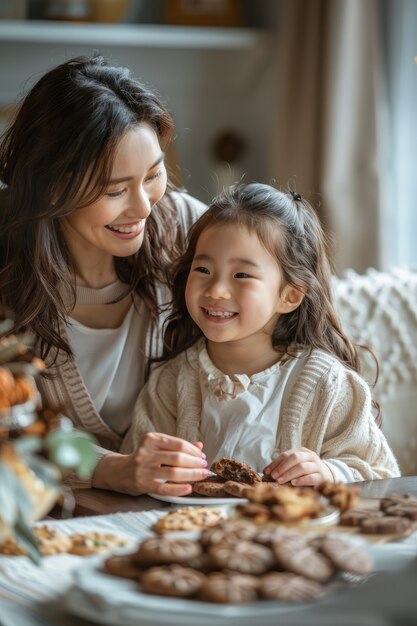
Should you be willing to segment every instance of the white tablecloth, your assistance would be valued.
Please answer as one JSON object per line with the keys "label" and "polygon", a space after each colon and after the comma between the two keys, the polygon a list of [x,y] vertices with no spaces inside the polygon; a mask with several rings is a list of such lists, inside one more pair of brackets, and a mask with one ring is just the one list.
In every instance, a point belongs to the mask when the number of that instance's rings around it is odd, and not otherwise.
{"label": "white tablecloth", "polygon": [[[71,586],[75,569],[85,563],[85,557],[66,554],[62,554],[44,558],[40,566],[36,566],[26,557],[12,557],[0,556],[0,626],[89,626],[93,624],[89,621],[69,614],[64,606],[63,598]],[[151,510],[138,513],[122,513],[100,516],[76,518],[68,520],[50,520],[46,522],[63,533],[69,534],[94,530],[116,534],[130,540],[133,546],[152,534],[151,528],[158,517],[164,514],[166,510]],[[405,566],[417,557],[417,533],[415,533],[400,543],[387,545],[386,570],[398,569],[398,564]],[[333,626],[331,617],[320,614],[317,622],[311,622],[312,612],[301,610],[297,615],[289,614],[284,617],[287,625],[299,624],[309,626]],[[367,626],[382,626],[385,622],[373,621],[374,617],[361,612],[358,621],[351,616],[351,621],[345,624]],[[146,625],[138,614],[137,622],[138,626]],[[392,553],[392,568],[390,553]]]}
{"label": "white tablecloth", "polygon": [[[59,555],[43,558],[40,566],[36,566],[26,557],[16,557],[0,556],[0,626],[27,626],[31,625],[54,626],[66,626],[77,623],[76,618],[66,617],[62,607],[53,603],[71,586],[73,570],[85,562],[85,557],[68,554]],[[38,523],[39,525],[48,524],[64,534],[70,534],[87,532],[92,530],[116,534],[129,540],[133,546],[152,534],[151,528],[156,519],[165,512],[156,510],[137,513],[121,513],[101,516],[83,517],[65,520],[49,520]]]}

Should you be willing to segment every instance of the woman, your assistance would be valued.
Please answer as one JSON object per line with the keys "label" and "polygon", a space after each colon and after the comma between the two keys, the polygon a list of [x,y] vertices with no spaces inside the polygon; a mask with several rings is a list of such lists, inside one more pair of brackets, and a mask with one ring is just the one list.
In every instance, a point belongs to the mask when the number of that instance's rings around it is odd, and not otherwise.
{"label": "woman", "polygon": [[45,74],[28,93],[0,145],[0,300],[16,313],[16,328],[27,328],[35,334],[39,354],[46,360],[48,376],[38,382],[43,401],[62,407],[77,426],[94,434],[100,444],[97,448],[99,460],[90,485],[133,494],[151,491],[180,496],[189,489],[178,483],[203,479],[208,474],[201,444],[150,432],[131,455],[117,454],[130,423],[134,402],[146,378],[148,358],[161,354],[160,328],[169,294],[170,268],[175,257],[183,249],[185,232],[205,208],[200,202],[175,190],[168,180],[163,151],[172,136],[173,122],[165,106],[124,68],[110,66],[102,57],[77,58],[62,64]]}

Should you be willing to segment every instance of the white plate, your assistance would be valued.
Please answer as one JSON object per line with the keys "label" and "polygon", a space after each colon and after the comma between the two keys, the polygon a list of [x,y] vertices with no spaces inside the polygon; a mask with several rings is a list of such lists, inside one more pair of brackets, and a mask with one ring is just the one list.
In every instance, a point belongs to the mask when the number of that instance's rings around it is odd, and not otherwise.
{"label": "white plate", "polygon": [[[113,626],[168,626],[229,626],[251,626],[258,624],[264,626],[285,626],[289,618],[289,612],[303,612],[303,624],[309,624],[308,604],[291,604],[275,601],[261,601],[245,605],[215,605],[197,601],[177,599],[144,594],[138,589],[138,584],[134,581],[111,576],[99,570],[105,556],[91,558],[74,572],[74,586],[64,595],[64,601],[68,610],[73,614],[87,618],[98,623]],[[377,545],[369,544],[368,549],[374,560],[375,571],[398,571],[407,566],[416,556],[416,549],[414,545],[389,544]]]}
{"label": "white plate", "polygon": [[265,601],[242,605],[219,605],[197,601],[171,598],[142,593],[135,581],[111,576],[99,570],[102,558],[98,561],[95,557],[75,572],[74,586],[66,592],[64,600],[67,609],[72,613],[100,623],[112,626],[167,626],[216,626],[226,625],[253,626],[262,618],[262,626],[275,626],[279,623],[285,626],[285,618],[277,623],[277,615],[307,608],[306,604],[298,605],[273,601]]}
{"label": "white plate", "polygon": [[[229,498],[190,497],[182,496],[168,496],[151,493],[149,495],[155,499],[173,504],[186,505],[203,505],[207,506],[230,505],[234,505],[242,503],[248,503],[247,499],[233,497]],[[306,519],[301,522],[294,524],[297,526],[325,526],[337,524],[340,516],[340,511],[331,505],[327,505],[323,512],[319,517],[311,519]]]}
{"label": "white plate", "polygon": [[154,493],[149,493],[148,495],[158,500],[172,504],[189,505],[205,505],[209,506],[214,505],[239,504],[248,502],[248,500],[243,498],[230,497],[221,498],[199,497],[175,496],[161,495]]}

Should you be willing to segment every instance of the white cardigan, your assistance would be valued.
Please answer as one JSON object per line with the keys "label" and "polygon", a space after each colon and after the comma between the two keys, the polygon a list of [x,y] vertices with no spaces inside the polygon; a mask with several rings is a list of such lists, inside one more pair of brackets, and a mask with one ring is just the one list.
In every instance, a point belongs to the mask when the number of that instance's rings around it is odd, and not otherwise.
{"label": "white cardigan", "polygon": [[[315,452],[328,464],[335,481],[345,480],[348,474],[356,481],[400,476],[399,467],[382,431],[377,427],[372,413],[370,388],[357,373],[347,368],[338,360],[324,351],[314,350],[310,356],[299,359],[295,380],[284,392],[278,423],[276,446],[277,452],[303,446]],[[144,434],[149,431],[159,431],[193,441],[200,440],[200,423],[202,404],[200,381],[199,353],[201,346],[201,340],[186,352],[167,362],[155,370],[140,394],[135,408],[133,422],[120,447],[120,453],[130,453],[136,448]]]}

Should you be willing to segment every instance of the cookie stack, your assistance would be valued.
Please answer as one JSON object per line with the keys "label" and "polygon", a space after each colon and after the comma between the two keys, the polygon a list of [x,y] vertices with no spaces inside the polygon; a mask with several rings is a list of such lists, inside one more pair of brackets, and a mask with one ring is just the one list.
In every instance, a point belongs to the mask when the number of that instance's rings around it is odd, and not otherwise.
{"label": "cookie stack", "polygon": [[224,457],[213,462],[210,469],[215,475],[193,484],[193,489],[192,493],[201,496],[218,498],[229,497],[246,497],[243,492],[247,486],[252,486],[262,481],[261,476],[249,465],[231,458]]}
{"label": "cookie stack", "polygon": [[318,517],[325,510],[325,505],[317,492],[310,488],[298,488],[279,485],[275,483],[264,482],[245,490],[245,496],[251,501],[247,504],[240,504],[235,507],[238,515],[245,518],[249,518],[259,524],[275,522],[290,523],[296,523],[304,520]]}
{"label": "cookie stack", "polygon": [[410,532],[415,529],[417,520],[417,499],[410,494],[399,494],[393,493],[381,499],[379,509],[361,508],[356,509],[354,508],[342,514],[340,520],[339,524],[345,526],[356,527],[360,533],[369,534],[402,534]]}
{"label": "cookie stack", "polygon": [[105,561],[105,571],[114,575],[135,579],[140,583],[140,588],[146,593],[220,603],[241,603],[267,599],[290,601],[304,601],[319,597],[327,590],[328,584],[341,570],[358,575],[368,574],[372,568],[372,560],[362,547],[336,536],[315,535],[314,539],[289,528],[259,529],[257,525],[245,520],[229,520],[215,527],[204,530],[198,540],[179,539],[165,535],[153,537],[142,542],[133,554],[113,556]]}

